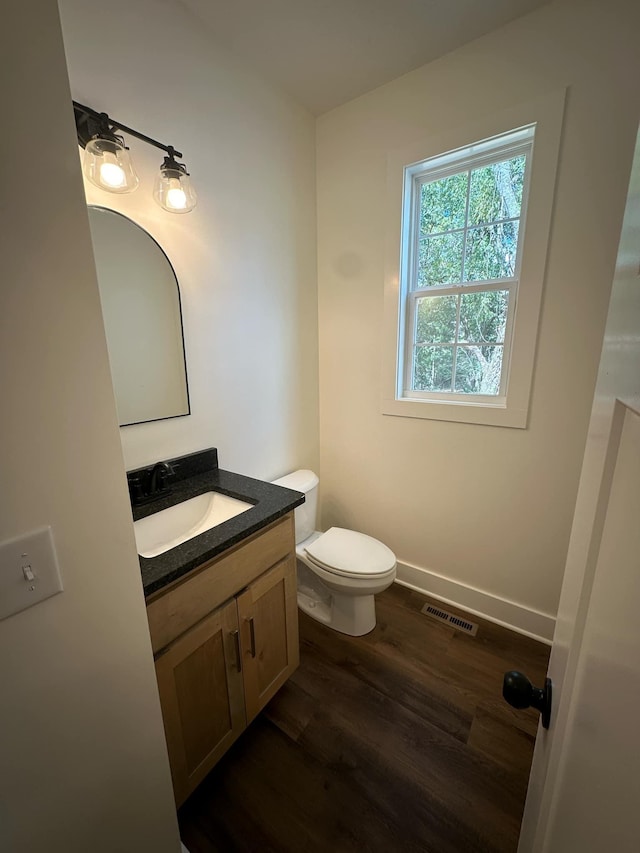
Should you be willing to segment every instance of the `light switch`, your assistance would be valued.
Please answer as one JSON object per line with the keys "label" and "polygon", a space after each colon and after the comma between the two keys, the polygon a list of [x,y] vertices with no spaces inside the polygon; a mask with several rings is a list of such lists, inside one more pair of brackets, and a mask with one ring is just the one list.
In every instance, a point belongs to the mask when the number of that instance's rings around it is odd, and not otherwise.
{"label": "light switch", "polygon": [[20,537],[0,543],[0,619],[6,618],[62,591],[63,587],[56,556],[51,527],[44,527]]}

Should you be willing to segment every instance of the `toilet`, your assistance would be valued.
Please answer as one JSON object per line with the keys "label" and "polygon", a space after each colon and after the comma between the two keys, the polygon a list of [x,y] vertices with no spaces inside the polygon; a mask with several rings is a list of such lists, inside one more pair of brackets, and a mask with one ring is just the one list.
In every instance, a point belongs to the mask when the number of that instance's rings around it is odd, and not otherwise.
{"label": "toilet", "polygon": [[318,477],[311,470],[298,470],[272,482],[305,494],[305,503],[294,510],[297,563],[298,605],[301,610],[316,620],[339,632],[353,636],[360,636],[370,632],[376,626],[375,603],[374,596],[390,586],[396,576],[396,557],[386,545],[368,535],[335,526],[324,533],[315,530],[317,506]]}

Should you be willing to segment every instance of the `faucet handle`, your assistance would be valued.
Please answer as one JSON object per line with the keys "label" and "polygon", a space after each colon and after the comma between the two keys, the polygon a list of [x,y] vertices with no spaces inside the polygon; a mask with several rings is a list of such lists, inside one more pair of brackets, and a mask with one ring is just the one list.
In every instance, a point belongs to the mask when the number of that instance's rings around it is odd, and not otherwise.
{"label": "faucet handle", "polygon": [[134,506],[144,499],[144,493],[143,484],[140,476],[128,476],[128,484],[131,503]]}

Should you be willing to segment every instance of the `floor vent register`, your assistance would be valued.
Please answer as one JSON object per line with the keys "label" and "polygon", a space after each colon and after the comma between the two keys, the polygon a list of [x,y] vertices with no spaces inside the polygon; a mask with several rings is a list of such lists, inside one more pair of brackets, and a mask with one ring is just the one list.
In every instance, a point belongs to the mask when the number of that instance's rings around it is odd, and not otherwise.
{"label": "floor vent register", "polygon": [[447,612],[434,606],[429,604],[425,604],[420,611],[426,615],[441,622],[449,625],[454,628],[472,636],[476,636],[478,629],[478,625]]}

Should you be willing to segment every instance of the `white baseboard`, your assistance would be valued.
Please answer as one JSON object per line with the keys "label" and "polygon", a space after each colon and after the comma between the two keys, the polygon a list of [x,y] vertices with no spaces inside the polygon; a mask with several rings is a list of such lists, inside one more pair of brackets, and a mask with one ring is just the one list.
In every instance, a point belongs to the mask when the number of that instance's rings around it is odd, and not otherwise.
{"label": "white baseboard", "polygon": [[462,609],[472,614],[548,644],[552,642],[555,625],[555,617],[535,610],[442,576],[428,570],[404,563],[398,562],[397,567],[396,582],[410,588]]}

